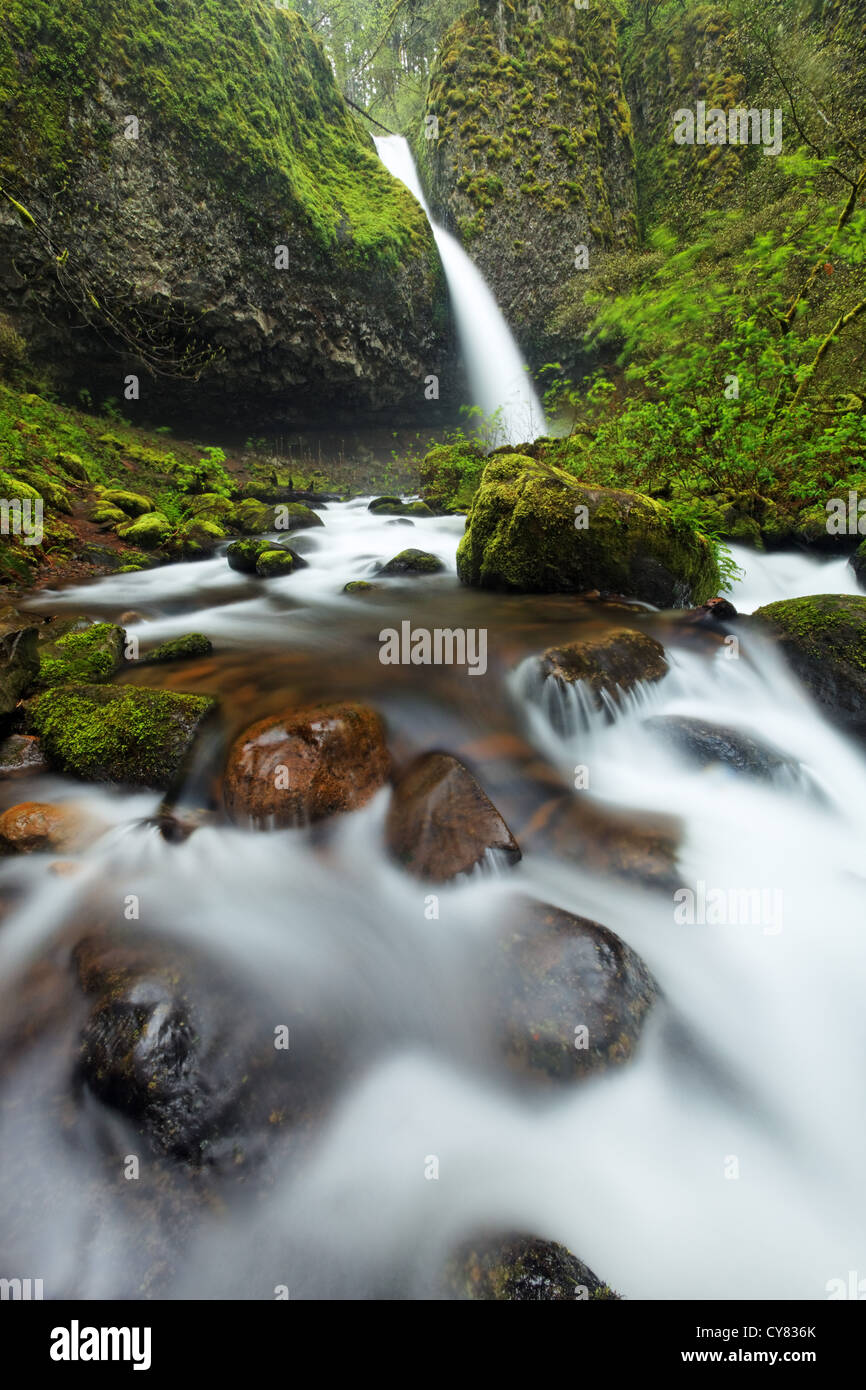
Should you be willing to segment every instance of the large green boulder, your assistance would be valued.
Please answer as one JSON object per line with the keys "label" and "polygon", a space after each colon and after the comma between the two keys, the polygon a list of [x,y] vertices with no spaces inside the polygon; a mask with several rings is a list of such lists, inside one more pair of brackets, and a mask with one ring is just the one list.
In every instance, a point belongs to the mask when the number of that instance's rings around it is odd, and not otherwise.
{"label": "large green boulder", "polygon": [[27,731],[39,735],[43,752],[55,769],[87,781],[167,789],[181,770],[203,721],[216,709],[216,702],[210,697],[127,686],[81,685],[64,686],[41,694],[27,706]]}
{"label": "large green boulder", "polygon": [[698,606],[719,592],[721,578],[712,544],[689,523],[676,518],[665,504],[633,492],[586,486],[567,473],[523,455],[503,454],[489,460],[467,520],[467,528],[457,552],[458,575],[464,583],[485,588],[519,592],[584,592],[596,590],[626,595],[661,607]]}
{"label": "large green boulder", "polygon": [[776,641],[791,667],[832,720],[861,732],[866,731],[866,596],[824,594],[777,601],[757,609],[753,617]]}
{"label": "large green boulder", "polygon": [[168,538],[172,531],[172,524],[162,512],[154,511],[140,516],[135,520],[117,528],[117,535],[130,544],[147,550],[159,548]]}

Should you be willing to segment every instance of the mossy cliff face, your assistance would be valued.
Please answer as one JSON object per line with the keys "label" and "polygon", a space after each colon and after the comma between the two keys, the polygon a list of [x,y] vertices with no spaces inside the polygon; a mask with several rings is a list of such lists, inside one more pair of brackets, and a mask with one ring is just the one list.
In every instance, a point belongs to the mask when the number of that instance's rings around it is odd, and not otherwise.
{"label": "mossy cliff face", "polygon": [[457,573],[464,583],[487,588],[524,592],[586,592],[597,590],[626,595],[663,607],[680,607],[702,603],[719,591],[720,577],[711,544],[687,523],[678,521],[664,504],[632,492],[585,486],[559,470],[524,456],[507,454],[493,458],[487,466],[467,520],[467,529],[457,552]]}
{"label": "mossy cliff face", "polygon": [[143,342],[150,360],[181,358],[190,377],[203,364],[200,381],[142,380],[141,392],[164,415],[174,407],[263,422],[383,409],[423,398],[423,379],[436,355],[433,322],[441,281],[434,247],[422,210],[380,164],[370,139],[344,105],[321,45],[298,15],[261,0],[94,0],[68,8],[42,0],[7,0],[0,46],[0,304],[27,341],[32,359],[53,364],[62,384],[121,397],[127,372],[137,372]]}
{"label": "mossy cliff face", "polygon": [[457,233],[490,284],[513,330],[535,366],[564,347],[548,322],[555,315],[562,283],[574,274],[578,247],[587,247],[589,270],[597,273],[611,247],[631,246],[635,235],[635,190],[630,114],[623,93],[613,9],[595,2],[586,12],[552,0],[483,0],[447,33],[431,75],[427,113],[438,118],[438,138],[417,141],[420,161],[425,168],[434,210]]}
{"label": "mossy cliff face", "polygon": [[791,667],[830,719],[863,737],[866,733],[866,597],[825,594],[778,601],[756,609],[753,619],[773,636]]}

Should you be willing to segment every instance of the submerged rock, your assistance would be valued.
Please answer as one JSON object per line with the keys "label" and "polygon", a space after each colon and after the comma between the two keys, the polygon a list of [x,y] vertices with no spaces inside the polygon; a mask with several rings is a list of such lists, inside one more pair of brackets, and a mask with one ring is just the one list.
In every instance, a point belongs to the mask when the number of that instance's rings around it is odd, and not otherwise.
{"label": "submerged rock", "polygon": [[391,768],[382,722],[376,711],[359,704],[345,702],[294,709],[256,722],[236,739],[229,753],[224,782],[225,809],[234,823],[264,828],[303,825],[363,806],[387,780]]}
{"label": "submerged rock", "polygon": [[847,595],[817,595],[774,602],[757,609],[752,617],[775,639],[791,667],[830,719],[866,735],[866,597]]}
{"label": "submerged rock", "polygon": [[139,659],[139,664],[157,664],[210,655],[213,650],[212,641],[202,633],[190,633],[167,641],[143,654]]}
{"label": "submerged rock", "polygon": [[348,581],[344,586],[342,592],[348,595],[367,593],[379,590],[382,587],[363,580]]}
{"label": "submerged rock", "polygon": [[763,780],[771,780],[786,771],[796,778],[801,776],[800,764],[785,754],[737,730],[712,724],[696,718],[676,715],[654,716],[644,721],[643,727],[657,735],[688,759],[703,767],[719,764],[736,772]]}
{"label": "submerged rock", "polygon": [[182,769],[202,725],[216,710],[216,701],[210,697],[127,686],[69,685],[42,693],[27,705],[27,728],[40,737],[43,751],[53,767],[83,780],[167,789]]}
{"label": "submerged rock", "polygon": [[106,828],[105,824],[85,808],[74,803],[45,803],[29,801],[13,806],[0,815],[0,852],[25,854],[40,851],[77,851],[99,837]]}
{"label": "submerged rock", "polygon": [[436,556],[428,552],[410,548],[399,553],[379,568],[378,573],[383,576],[396,575],[414,575],[438,573],[445,569],[444,563]]}
{"label": "submerged rock", "polygon": [[520,850],[508,826],[468,769],[450,754],[434,752],[419,757],[400,779],[395,787],[386,823],[386,838],[390,853],[418,878],[446,881],[471,870],[483,862],[488,851],[495,851],[511,864],[521,858]]}
{"label": "submerged rock", "polygon": [[712,545],[689,524],[676,518],[665,504],[633,492],[584,486],[568,473],[527,457],[509,454],[493,457],[485,469],[457,553],[458,576],[464,583],[485,588],[523,592],[587,592],[593,590],[622,594],[662,607],[687,607],[699,604],[718,592],[721,580]]}
{"label": "submerged rock", "polygon": [[579,681],[590,690],[599,708],[603,707],[603,695],[616,703],[640,682],[658,682],[668,673],[669,667],[661,644],[645,633],[633,629],[617,628],[598,638],[579,640],[547,650],[540,660],[544,676],[570,685]]}
{"label": "submerged rock", "polygon": [[519,1234],[493,1236],[480,1234],[461,1244],[446,1263],[441,1282],[442,1297],[457,1300],[514,1301],[576,1301],[620,1298],[562,1244]]}
{"label": "submerged rock", "polygon": [[608,928],[546,904],[523,902],[513,911],[500,939],[505,964],[498,990],[504,1002],[498,1030],[507,1062],[518,1075],[543,1076],[558,1081],[571,1081],[629,1060],[636,1048],[645,1018],[658,993],[642,960]]}

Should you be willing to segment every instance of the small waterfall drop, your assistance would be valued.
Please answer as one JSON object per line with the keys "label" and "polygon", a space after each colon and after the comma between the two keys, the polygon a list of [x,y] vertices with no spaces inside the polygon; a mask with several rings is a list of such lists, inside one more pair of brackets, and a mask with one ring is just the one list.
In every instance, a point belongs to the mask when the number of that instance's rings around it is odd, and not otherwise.
{"label": "small waterfall drop", "polygon": [[375,142],[380,158],[391,174],[405,185],[422,207],[430,223],[448,283],[474,401],[488,418],[500,411],[500,428],[491,444],[516,443],[535,438],[547,431],[544,411],[518,347],[496,302],[482,275],[455,238],[434,222],[423,192],[408,144],[402,136],[376,137]]}

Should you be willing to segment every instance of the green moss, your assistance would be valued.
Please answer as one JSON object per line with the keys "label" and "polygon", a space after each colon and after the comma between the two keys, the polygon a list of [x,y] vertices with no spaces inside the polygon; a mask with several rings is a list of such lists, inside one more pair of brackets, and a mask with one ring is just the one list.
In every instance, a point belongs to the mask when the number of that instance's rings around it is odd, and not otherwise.
{"label": "green moss", "polygon": [[197,633],[190,633],[168,641],[149,651],[139,659],[144,664],[155,664],[210,655],[213,649],[211,641],[207,636]]}
{"label": "green moss", "polygon": [[178,774],[201,724],[217,707],[210,697],[125,686],[72,685],[45,692],[30,703],[27,710],[27,728],[40,737],[42,749],[53,766],[82,780],[166,788]]}
{"label": "green moss", "polygon": [[236,528],[245,534],[251,535],[274,529],[274,509],[263,503],[253,498],[247,498],[234,508],[232,520]]}
{"label": "green moss", "polygon": [[344,586],[343,593],[350,595],[371,592],[378,587],[364,580],[348,581]]}
{"label": "green moss", "polygon": [[282,550],[264,548],[258,556],[256,562],[256,574],[262,578],[269,578],[291,573],[294,567],[294,558],[290,552]]}
{"label": "green moss", "polygon": [[773,602],[756,610],[754,617],[772,626],[775,632],[796,646],[809,661],[821,665],[829,662],[849,664],[866,674],[866,597],[843,595],[817,595]]}
{"label": "green moss", "polygon": [[483,587],[524,592],[583,592],[599,589],[670,607],[698,604],[718,593],[722,582],[712,545],[690,524],[675,517],[666,505],[633,492],[585,487],[568,474],[523,455],[505,454],[493,457],[486,465],[457,554],[458,575],[463,582]]}
{"label": "green moss", "polygon": [[229,545],[226,552],[227,561],[230,567],[240,573],[251,574],[256,573],[256,566],[260,555],[271,548],[267,542],[257,539],[245,539],[236,541]]}
{"label": "green moss", "polygon": [[154,507],[150,499],[140,494],[119,489],[102,489],[101,494],[102,501],[108,505],[119,509],[126,515],[132,517],[138,517],[154,511]]}
{"label": "green moss", "polygon": [[466,439],[450,444],[437,445],[425,455],[420,468],[421,489],[425,502],[433,511],[449,513],[467,511],[480,483],[486,457],[481,448]]}
{"label": "green moss", "polygon": [[40,657],[38,687],[44,689],[74,682],[97,683],[110,680],[122,664],[125,638],[124,629],[112,624],[97,623],[80,632],[69,632],[45,648]]}
{"label": "green moss", "polygon": [[172,527],[167,517],[160,512],[149,512],[126,524],[117,528],[118,536],[131,543],[142,547],[146,550],[156,549],[166,541],[171,533]]}
{"label": "green moss", "polygon": [[323,520],[309,507],[302,503],[278,504],[275,520],[276,529],[293,531],[294,530],[325,526]]}
{"label": "green moss", "polygon": [[[99,114],[101,81],[114,82],[129,111],[146,113],[143,139],[149,122],[170,133],[260,233],[263,218],[303,225],[320,249],[352,261],[398,262],[410,248],[427,249],[430,235],[423,214],[406,190],[388,175],[340,95],[322,45],[298,14],[263,0],[124,0],[59,7],[50,0],[6,0],[0,43],[0,183],[21,187],[21,171],[36,166],[60,187],[79,176],[88,159],[105,158],[117,124]],[[91,120],[79,119],[90,101]]]}

